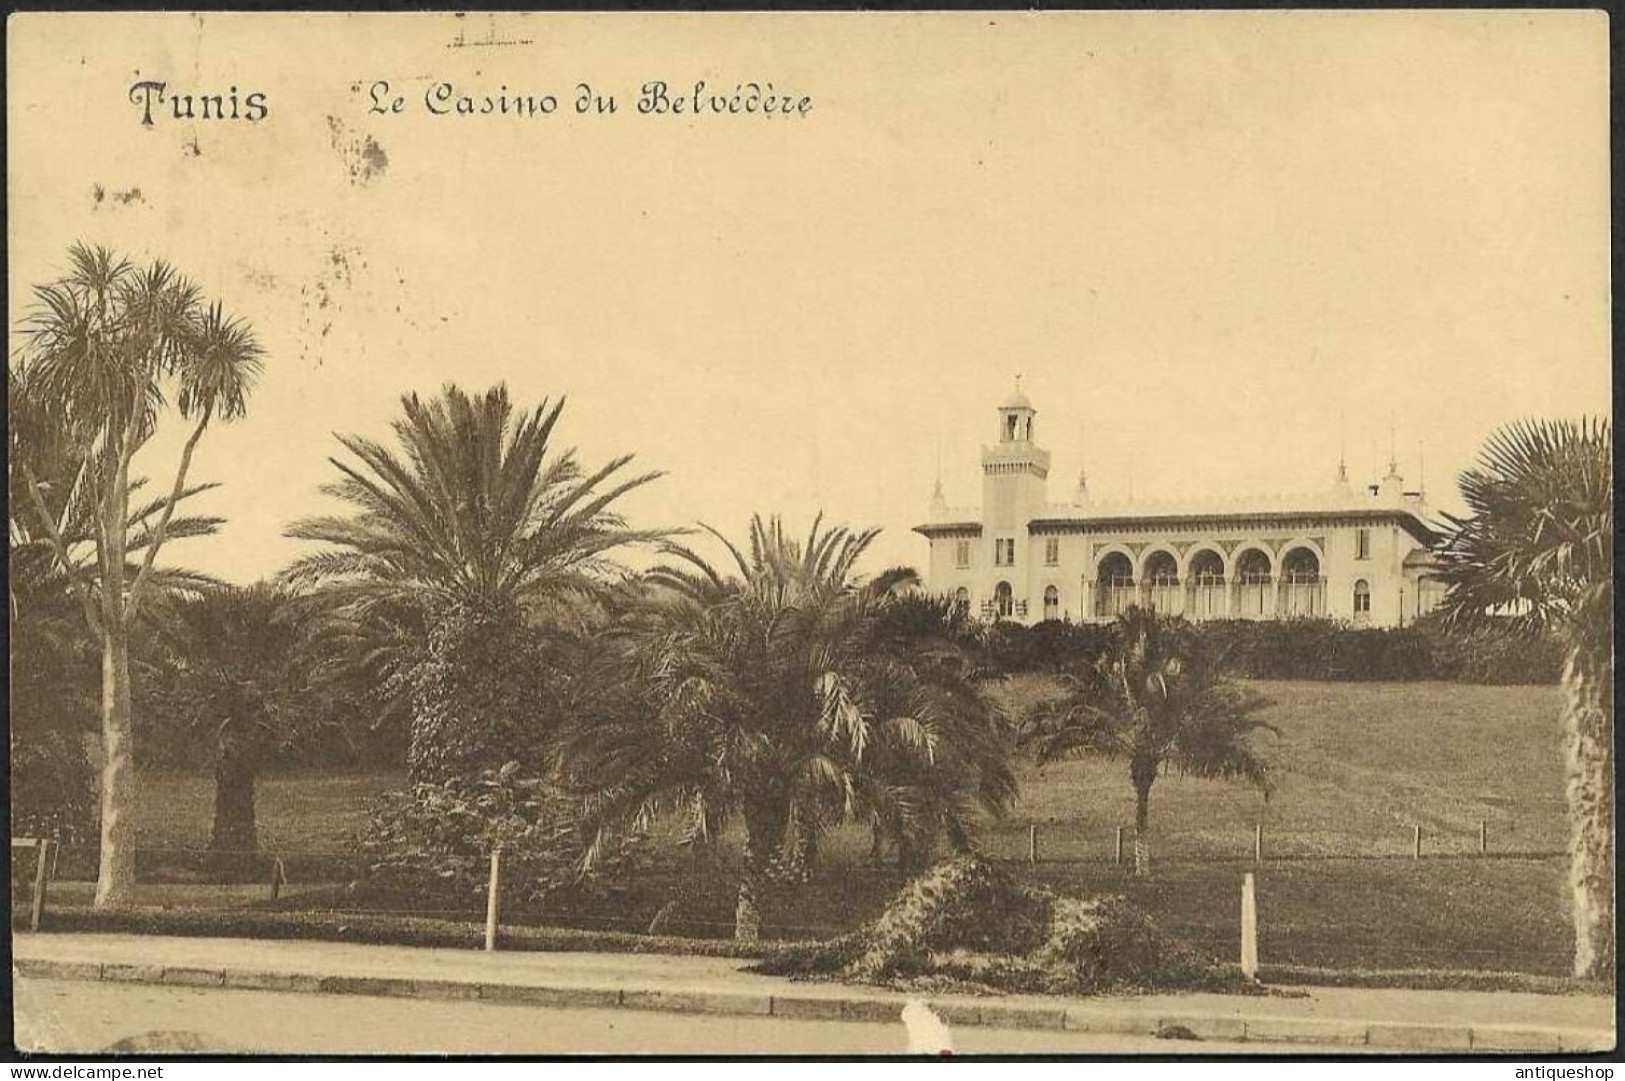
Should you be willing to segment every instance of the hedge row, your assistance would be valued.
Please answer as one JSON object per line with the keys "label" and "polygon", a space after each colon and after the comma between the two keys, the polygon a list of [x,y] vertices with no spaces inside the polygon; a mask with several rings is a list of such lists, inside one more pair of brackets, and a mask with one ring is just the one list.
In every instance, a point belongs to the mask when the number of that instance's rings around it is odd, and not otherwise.
{"label": "hedge row", "polygon": [[[1549,639],[1532,640],[1491,629],[1470,633],[1448,631],[1436,621],[1425,620],[1404,628],[1358,628],[1324,618],[1262,621],[1229,620],[1200,623],[1197,630],[1207,644],[1223,656],[1226,669],[1239,678],[1344,681],[1403,681],[1434,680],[1486,684],[1549,684],[1558,681],[1564,656],[1560,644]],[[1054,671],[1095,662],[1110,645],[1110,625],[1080,624],[1051,620],[1028,627],[1004,621],[989,629],[988,645],[992,666],[1000,672]]]}
{"label": "hedge row", "polygon": [[[481,922],[404,916],[396,914],[306,911],[261,911],[237,909],[181,909],[138,907],[99,909],[82,905],[50,905],[41,928],[52,932],[127,933],[190,937],[231,937],[346,942],[450,948],[476,948],[483,944],[484,927]],[[651,953],[760,959],[787,948],[789,943],[767,942],[741,944],[729,939],[697,939],[553,927],[502,925],[498,945],[505,950],[556,952]],[[19,917],[14,905],[13,930]]]}

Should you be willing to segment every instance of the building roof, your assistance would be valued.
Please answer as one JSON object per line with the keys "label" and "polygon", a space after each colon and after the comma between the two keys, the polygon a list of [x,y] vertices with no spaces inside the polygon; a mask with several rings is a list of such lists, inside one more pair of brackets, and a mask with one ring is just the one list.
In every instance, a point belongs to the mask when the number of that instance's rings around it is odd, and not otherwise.
{"label": "building roof", "polygon": [[[1192,505],[1136,508],[1131,505],[1112,507],[1071,508],[1052,506],[1026,523],[1029,534],[1110,531],[1160,526],[1222,528],[1291,521],[1334,522],[1385,522],[1397,524],[1421,543],[1431,546],[1439,535],[1413,508],[1390,504],[1366,505],[1305,504],[1274,506],[1262,501],[1201,508]],[[931,522],[915,526],[914,531],[925,536],[980,535],[984,527],[961,508],[951,520]]]}
{"label": "building roof", "polygon": [[1003,410],[1018,409],[1033,410],[1031,400],[1018,388],[1009,395],[999,407]]}
{"label": "building roof", "polygon": [[1415,549],[1406,555],[1402,562],[1403,566],[1407,568],[1423,567],[1428,568],[1435,568],[1441,565],[1437,554],[1429,549]]}

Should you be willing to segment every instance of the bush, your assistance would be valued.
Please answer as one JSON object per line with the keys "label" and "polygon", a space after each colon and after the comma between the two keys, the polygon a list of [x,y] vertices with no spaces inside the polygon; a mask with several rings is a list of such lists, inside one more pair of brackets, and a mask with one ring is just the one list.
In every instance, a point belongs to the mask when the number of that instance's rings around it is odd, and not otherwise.
{"label": "bush", "polygon": [[1296,619],[1280,621],[1218,621],[1199,624],[1198,634],[1221,656],[1224,668],[1232,675],[1248,678],[1285,680],[1404,681],[1434,678],[1430,637],[1417,628],[1359,628],[1324,619]]}
{"label": "bush", "polygon": [[13,837],[49,837],[67,845],[88,845],[96,843],[98,816],[97,778],[80,740],[70,734],[51,730],[34,730],[21,739],[14,728],[10,740],[11,833]]}
{"label": "bush", "polygon": [[1161,931],[1145,913],[1121,897],[1067,898],[1038,886],[1023,885],[983,858],[969,855],[944,863],[906,885],[878,918],[856,932],[827,942],[786,948],[753,967],[754,972],[831,978],[910,989],[1072,994],[1138,989],[1248,990],[1257,985]]}
{"label": "bush", "polygon": [[642,836],[632,835],[619,840],[596,860],[594,876],[584,874],[587,841],[578,830],[574,804],[541,779],[522,776],[517,761],[470,778],[453,777],[437,784],[421,783],[383,797],[371,818],[361,844],[370,859],[364,891],[455,908],[483,902],[487,892],[491,850],[503,849],[502,900],[505,907],[546,906],[561,897],[589,893],[596,884],[623,871],[643,854]]}
{"label": "bush", "polygon": [[[471,949],[483,945],[484,928],[481,922],[348,912],[296,912],[243,909],[176,909],[145,907],[94,908],[88,905],[50,904],[41,927],[52,932],[119,933],[189,937],[225,937],[270,940],[333,941],[385,945]],[[745,946],[728,939],[692,939],[567,928],[502,925],[497,942],[502,950],[558,952],[641,953],[752,958],[770,955],[782,947],[766,942]]]}
{"label": "bush", "polygon": [[1475,630],[1446,630],[1438,620],[1424,619],[1418,626],[1430,638],[1436,678],[1467,683],[1500,685],[1557,683],[1565,658],[1562,644],[1551,637],[1532,638],[1508,633],[1498,633],[1492,626]]}
{"label": "bush", "polygon": [[[1557,682],[1563,662],[1562,646],[1550,638],[1531,640],[1489,628],[1471,632],[1445,630],[1439,621],[1426,618],[1409,626],[1394,628],[1357,627],[1329,619],[1204,621],[1195,625],[1200,640],[1222,658],[1222,668],[1232,676],[1254,679],[1397,682],[1435,679],[1486,684],[1548,684]],[[1109,625],[1048,621],[1029,627],[1006,621],[989,628],[989,644],[995,670],[1001,674],[1075,670],[1093,665],[1107,648]]]}
{"label": "bush", "polygon": [[1109,646],[1109,624],[1080,624],[1058,620],[1047,620],[1029,627],[1018,623],[1002,621],[992,625],[988,632],[988,649],[993,669],[1001,675],[1025,672],[1056,672],[1093,664]]}

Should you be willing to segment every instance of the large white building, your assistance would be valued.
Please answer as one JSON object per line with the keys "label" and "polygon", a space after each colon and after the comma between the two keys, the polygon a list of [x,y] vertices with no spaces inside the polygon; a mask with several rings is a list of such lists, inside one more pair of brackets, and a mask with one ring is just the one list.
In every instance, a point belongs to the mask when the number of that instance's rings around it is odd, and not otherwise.
{"label": "large white building", "polygon": [[982,499],[980,508],[955,510],[946,504],[939,479],[927,522],[915,528],[930,541],[927,584],[933,591],[954,594],[984,616],[1032,623],[1047,619],[1107,621],[1134,604],[1193,619],[1327,617],[1370,626],[1401,626],[1436,605],[1444,588],[1428,577],[1435,533],[1427,523],[1422,492],[1405,490],[1394,462],[1380,481],[1356,490],[1340,465],[1336,482],[1320,494],[1200,503],[1098,503],[1091,500],[1081,474],[1072,503],[1051,504],[1046,490],[1051,456],[1034,441],[1035,408],[1019,389],[998,408],[998,441],[981,449]]}

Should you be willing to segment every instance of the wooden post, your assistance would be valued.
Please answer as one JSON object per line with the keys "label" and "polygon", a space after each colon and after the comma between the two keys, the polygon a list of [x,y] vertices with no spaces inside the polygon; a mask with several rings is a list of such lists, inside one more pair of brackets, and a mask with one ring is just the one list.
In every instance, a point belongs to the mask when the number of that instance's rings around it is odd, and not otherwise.
{"label": "wooden post", "polygon": [[1481,819],[1479,835],[1479,850],[1481,855],[1487,854],[1487,820]]}
{"label": "wooden post", "polygon": [[1117,826],[1115,832],[1114,863],[1119,865],[1122,863],[1123,849],[1123,827]]}
{"label": "wooden post", "polygon": [[36,933],[39,929],[46,903],[47,877],[49,866],[49,852],[52,842],[48,839],[40,839],[38,843],[36,865],[36,870],[30,915],[30,930]]}
{"label": "wooden post", "polygon": [[484,949],[493,952],[496,948],[496,940],[499,912],[500,873],[501,863],[501,847],[496,847],[491,851],[487,912]]}
{"label": "wooden post", "polygon": [[1413,828],[1413,859],[1420,859],[1422,846],[1422,831],[1420,825],[1415,825]]}
{"label": "wooden post", "polygon": [[1254,843],[1254,854],[1255,862],[1262,863],[1262,823],[1255,824]]}
{"label": "wooden post", "polygon": [[1243,877],[1241,903],[1241,946],[1240,965],[1243,975],[1249,979],[1256,979],[1258,966],[1257,916],[1254,873],[1246,872]]}
{"label": "wooden post", "polygon": [[283,861],[280,857],[274,857],[273,862],[269,893],[269,900],[274,901],[278,900],[281,886],[286,884],[285,867]]}
{"label": "wooden post", "polygon": [[1038,862],[1038,827],[1035,822],[1029,826],[1028,850],[1029,862],[1035,864]]}

